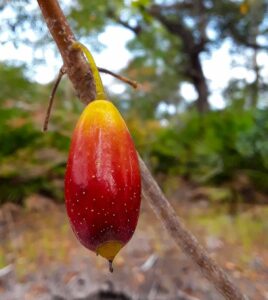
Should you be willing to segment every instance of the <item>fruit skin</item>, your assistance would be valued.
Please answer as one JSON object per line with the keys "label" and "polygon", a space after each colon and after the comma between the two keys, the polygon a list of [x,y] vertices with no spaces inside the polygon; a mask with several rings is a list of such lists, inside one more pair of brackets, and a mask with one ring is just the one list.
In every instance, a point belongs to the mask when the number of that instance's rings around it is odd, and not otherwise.
{"label": "fruit skin", "polygon": [[65,197],[67,212],[73,230],[80,242],[87,248],[112,261],[118,252],[131,238],[136,227],[139,214],[141,198],[141,183],[138,159],[134,144],[124,121],[117,109],[111,102],[104,100],[95,100],[86,107],[77,123],[72,139],[65,177]]}

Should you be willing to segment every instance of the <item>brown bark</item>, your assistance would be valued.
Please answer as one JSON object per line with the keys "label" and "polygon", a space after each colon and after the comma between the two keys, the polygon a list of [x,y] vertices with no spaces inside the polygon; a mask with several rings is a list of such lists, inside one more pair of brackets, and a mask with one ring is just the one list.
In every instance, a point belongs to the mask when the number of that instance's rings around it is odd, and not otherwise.
{"label": "brown bark", "polygon": [[209,110],[208,97],[209,94],[206,79],[204,75],[201,63],[199,56],[199,54],[195,53],[191,54],[193,55],[189,54],[190,62],[190,68],[185,73],[189,76],[192,81],[195,88],[198,94],[198,98],[196,101],[196,105],[199,112],[203,113]]}
{"label": "brown bark", "polygon": [[80,51],[73,50],[71,47],[75,37],[68,24],[66,18],[61,9],[57,1],[51,0],[43,1],[45,0],[37,0],[47,25],[52,36],[57,45],[63,59],[65,68],[68,75],[70,79],[79,98],[85,103],[95,99],[95,84],[92,75],[91,71],[87,62],[83,55]]}
{"label": "brown bark", "polygon": [[[143,195],[149,202],[171,236],[182,249],[186,255],[190,256],[199,267],[202,272],[226,299],[233,300],[245,300],[246,298],[228,277],[226,273],[210,258],[208,254],[198,242],[194,236],[186,229],[165,197],[154,179],[140,157],[140,165],[142,177],[143,189]],[[80,96],[85,95],[94,95],[92,91],[93,87],[91,72],[89,66],[84,62],[84,58],[70,50],[71,40],[73,39],[73,35],[64,17],[56,0],[38,0],[49,29],[58,46],[64,61],[66,69],[71,68],[67,72],[71,79]],[[92,97],[86,97],[82,100],[89,102]],[[78,84],[79,79],[83,79],[84,83]]]}

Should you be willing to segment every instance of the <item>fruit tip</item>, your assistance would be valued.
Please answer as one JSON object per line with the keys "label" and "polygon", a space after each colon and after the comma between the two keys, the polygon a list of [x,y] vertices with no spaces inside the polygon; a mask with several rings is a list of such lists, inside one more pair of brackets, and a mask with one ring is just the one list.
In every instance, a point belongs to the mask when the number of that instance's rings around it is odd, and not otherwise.
{"label": "fruit tip", "polygon": [[108,260],[109,264],[109,270],[112,274],[113,272],[113,264],[112,266],[113,261],[112,260]]}

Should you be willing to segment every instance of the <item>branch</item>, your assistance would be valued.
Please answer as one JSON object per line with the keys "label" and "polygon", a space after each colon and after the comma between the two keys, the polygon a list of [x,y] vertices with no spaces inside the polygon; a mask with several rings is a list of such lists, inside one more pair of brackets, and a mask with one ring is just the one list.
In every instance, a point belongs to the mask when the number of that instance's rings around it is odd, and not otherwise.
{"label": "branch", "polygon": [[75,90],[78,94],[78,96],[85,104],[95,99],[95,84],[93,79],[91,70],[84,56],[81,51],[73,50],[71,46],[75,38],[73,33],[59,5],[57,0],[37,0],[48,28],[53,38],[57,45],[62,57],[66,71],[73,85]]}
{"label": "branch", "polygon": [[196,2],[195,13],[198,18],[198,25],[200,33],[200,37],[196,47],[198,52],[198,48],[200,52],[203,50],[204,50],[205,46],[209,41],[208,36],[207,38],[206,30],[208,23],[208,17],[206,9],[204,2],[204,0],[199,0]]}
{"label": "branch", "polygon": [[[218,290],[226,299],[233,300],[245,300],[246,298],[238,288],[233,283],[225,272],[210,258],[208,254],[198,242],[194,236],[186,229],[165,197],[154,179],[140,157],[140,165],[143,187],[143,195],[150,203],[156,213],[163,223],[170,235],[181,248],[186,255],[190,256],[193,261],[197,264],[204,275]],[[64,61],[69,61],[65,66],[69,75],[70,67],[73,73],[72,82],[77,82],[75,75],[79,78],[88,81],[87,84],[75,85],[75,88],[78,89],[79,95],[92,94],[93,85],[91,76],[87,76],[90,74],[89,66],[81,62],[81,58],[77,53],[71,57],[73,61],[70,61],[70,51],[68,47],[70,46],[70,36],[73,38],[71,30],[64,17],[56,0],[37,0],[53,37],[55,36],[55,40],[63,57]],[[64,42],[59,42],[56,38],[59,38],[59,32],[61,32],[60,37]],[[54,9],[58,10],[56,14],[50,9]],[[88,97],[85,99],[89,102],[91,99]],[[84,68],[81,70],[80,65]]]}
{"label": "branch", "polygon": [[148,13],[156,19],[172,34],[180,37],[183,41],[183,47],[185,48],[186,52],[192,52],[195,46],[194,39],[191,33],[181,22],[177,17],[177,21],[172,21],[167,18],[161,13],[162,9],[162,7],[158,5],[152,5],[149,10],[148,8]]}
{"label": "branch", "polygon": [[192,32],[186,27],[180,19],[181,18],[177,17],[176,20],[172,20],[166,17],[166,14],[163,14],[163,10],[167,9],[166,6],[160,5],[152,5],[147,11],[150,15],[160,22],[167,30],[167,31],[176,36],[180,37],[183,42],[183,48],[185,53],[188,54],[194,54],[202,52],[208,40],[203,37],[201,39],[198,44],[196,41],[195,43],[195,39]]}
{"label": "branch", "polygon": [[142,27],[139,25],[135,26],[131,26],[128,22],[121,19],[121,18],[116,15],[112,9],[108,9],[107,12],[107,16],[125,28],[128,29],[133,32],[136,36],[139,35],[142,31]]}
{"label": "branch", "polygon": [[135,89],[137,89],[139,85],[138,82],[132,80],[128,78],[121,75],[115,73],[109,70],[104,68],[98,67],[99,72],[100,72],[111,75],[112,76],[128,84],[134,88]]}
{"label": "branch", "polygon": [[66,72],[66,71],[63,65],[60,70],[57,77],[52,89],[52,91],[49,100],[49,104],[47,110],[46,115],[43,126],[43,130],[44,132],[47,131],[52,108],[54,101],[55,94],[57,90],[59,84],[62,78],[62,77]]}
{"label": "branch", "polygon": [[225,298],[230,300],[247,299],[233,283],[228,276],[216,263],[209,255],[189,230],[185,226],[182,221],[181,221],[154,179],[145,164],[139,156],[140,167],[141,169],[143,189],[142,191],[144,198],[146,198],[157,215],[161,220],[170,235],[174,240],[176,244],[180,246],[184,253],[188,256],[198,265],[201,272],[215,287]]}
{"label": "branch", "polygon": [[127,29],[131,30],[135,35],[139,35],[140,34],[142,30],[141,26],[138,25],[134,27],[132,26],[127,22],[123,20],[118,17],[113,19],[117,22],[117,23],[121,25]]}
{"label": "branch", "polygon": [[230,34],[236,42],[243,46],[250,48],[251,48],[254,50],[263,50],[268,51],[268,46],[258,44],[257,42],[251,42],[248,38],[248,34],[247,34],[244,36],[237,31],[235,27],[229,24],[228,25],[231,30],[229,30]]}

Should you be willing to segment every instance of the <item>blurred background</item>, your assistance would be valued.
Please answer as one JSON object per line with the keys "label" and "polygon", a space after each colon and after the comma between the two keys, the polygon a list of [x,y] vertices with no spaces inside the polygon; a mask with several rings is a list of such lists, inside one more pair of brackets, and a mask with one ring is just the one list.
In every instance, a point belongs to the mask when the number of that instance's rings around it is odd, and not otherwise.
{"label": "blurred background", "polygon": [[[264,0],[190,0],[186,1],[118,0],[69,0],[60,2],[77,38],[91,48],[98,65],[126,76],[141,83],[138,91],[107,75],[102,76],[109,97],[123,114],[138,150],[177,212],[211,254],[230,274],[238,285],[253,299],[268,299],[268,59],[268,3]],[[9,1],[0,0],[0,248],[0,300],[23,299],[187,299],[222,299],[187,257],[177,248],[144,200],[135,236],[114,262],[115,273],[111,275],[104,260],[83,248],[75,239],[70,229],[64,207],[63,180],[71,133],[83,108],[67,78],[63,79],[57,92],[48,133],[43,133],[42,128],[49,96],[56,76],[62,64],[61,58],[40,14],[36,1],[32,0]]]}

